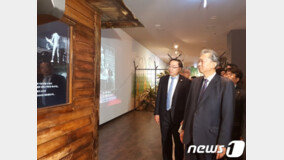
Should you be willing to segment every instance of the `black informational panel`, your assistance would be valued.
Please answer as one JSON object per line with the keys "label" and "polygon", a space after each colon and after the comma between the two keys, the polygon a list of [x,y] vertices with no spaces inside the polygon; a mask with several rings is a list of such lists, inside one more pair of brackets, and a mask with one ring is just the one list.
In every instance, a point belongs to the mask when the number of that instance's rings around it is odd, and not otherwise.
{"label": "black informational panel", "polygon": [[37,106],[38,108],[57,105],[64,104],[68,102],[68,90],[69,68],[69,35],[70,30],[68,25],[64,23],[59,21],[48,23],[37,26],[37,75]]}

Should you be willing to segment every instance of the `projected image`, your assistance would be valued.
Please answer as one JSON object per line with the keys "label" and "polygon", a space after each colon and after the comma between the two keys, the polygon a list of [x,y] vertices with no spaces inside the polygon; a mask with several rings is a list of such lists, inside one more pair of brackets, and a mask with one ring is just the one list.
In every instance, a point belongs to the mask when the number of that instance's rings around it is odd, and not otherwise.
{"label": "projected image", "polygon": [[116,89],[115,84],[115,52],[114,48],[111,47],[106,45],[102,45],[101,48],[101,63],[100,82],[100,103],[104,103],[109,102],[116,99],[115,93]]}

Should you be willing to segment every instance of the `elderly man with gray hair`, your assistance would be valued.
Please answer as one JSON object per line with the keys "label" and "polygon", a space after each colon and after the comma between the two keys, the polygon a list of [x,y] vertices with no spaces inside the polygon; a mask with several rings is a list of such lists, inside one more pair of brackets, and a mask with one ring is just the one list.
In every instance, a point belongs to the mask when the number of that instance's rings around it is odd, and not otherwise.
{"label": "elderly man with gray hair", "polygon": [[219,76],[216,72],[215,67],[219,64],[216,52],[210,49],[203,49],[201,52],[198,64],[198,70],[205,76],[193,79],[188,96],[185,110],[183,126],[180,135],[180,140],[184,143],[186,148],[185,153],[185,159],[196,160],[202,159],[206,160],[219,159],[223,158],[226,153],[226,147],[231,140],[231,136],[234,114],[234,86],[233,82],[226,78]]}

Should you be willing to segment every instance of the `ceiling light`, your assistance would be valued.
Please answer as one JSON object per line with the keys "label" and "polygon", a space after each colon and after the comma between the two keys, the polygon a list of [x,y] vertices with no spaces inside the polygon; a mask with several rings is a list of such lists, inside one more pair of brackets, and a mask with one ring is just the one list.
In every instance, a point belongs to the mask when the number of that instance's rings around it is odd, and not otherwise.
{"label": "ceiling light", "polygon": [[155,27],[160,27],[162,25],[158,24],[155,24]]}
{"label": "ceiling light", "polygon": [[174,44],[174,48],[177,49],[178,47],[177,43],[175,46]]}
{"label": "ceiling light", "polygon": [[207,6],[207,0],[203,0],[203,8],[206,8]]}
{"label": "ceiling light", "polygon": [[193,68],[197,68],[198,64],[197,62],[194,62],[193,66],[195,67]]}

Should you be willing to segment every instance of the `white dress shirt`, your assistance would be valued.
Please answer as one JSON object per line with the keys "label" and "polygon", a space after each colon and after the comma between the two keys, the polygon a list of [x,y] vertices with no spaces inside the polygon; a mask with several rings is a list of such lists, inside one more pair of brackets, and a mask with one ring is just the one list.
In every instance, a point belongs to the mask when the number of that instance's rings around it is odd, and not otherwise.
{"label": "white dress shirt", "polygon": [[[210,82],[216,74],[216,72],[210,76],[205,79],[209,80],[207,82],[207,88],[208,86],[210,83]],[[205,77],[204,76],[204,78],[205,78]],[[203,83],[203,85],[204,85],[204,84]]]}
{"label": "white dress shirt", "polygon": [[[174,80],[173,84],[173,88],[172,93],[170,97],[170,107],[172,104],[172,98],[175,91],[175,89],[179,79],[179,75],[177,75]],[[167,92],[168,90],[169,92],[170,85],[172,80],[170,75],[169,77],[168,86]]]}

